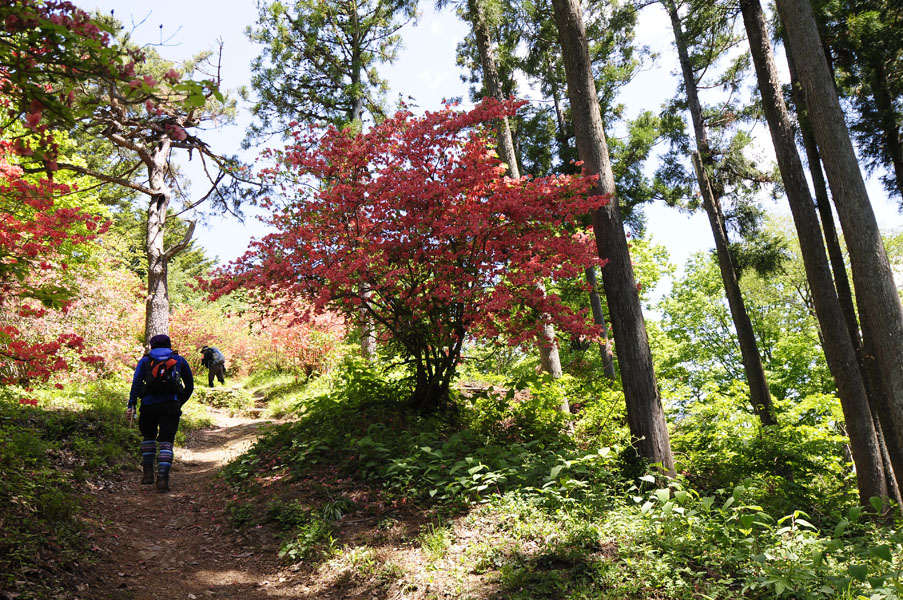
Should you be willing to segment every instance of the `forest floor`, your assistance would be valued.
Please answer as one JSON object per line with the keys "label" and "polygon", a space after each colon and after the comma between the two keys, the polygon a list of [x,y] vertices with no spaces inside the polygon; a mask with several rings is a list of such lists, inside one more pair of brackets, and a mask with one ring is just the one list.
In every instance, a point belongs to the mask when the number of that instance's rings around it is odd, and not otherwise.
{"label": "forest floor", "polygon": [[[96,563],[77,576],[75,598],[82,600],[149,600],[161,598],[191,600],[224,597],[246,599],[281,598],[312,599],[429,598],[492,598],[496,586],[459,565],[447,570],[424,554],[417,536],[430,524],[430,515],[413,509],[392,512],[388,518],[344,519],[335,544],[346,549],[346,560],[309,564],[284,561],[278,557],[280,539],[266,528],[236,529],[228,520],[229,493],[216,476],[221,468],[253,444],[266,420],[230,416],[227,411],[208,409],[217,423],[214,427],[189,433],[185,447],[177,446],[169,493],[158,493],[153,485],[141,485],[139,466],[93,488],[85,501],[85,516]],[[478,533],[460,519],[454,527],[456,543],[446,550],[460,558]],[[355,554],[354,547],[367,549]]]}
{"label": "forest floor", "polygon": [[216,420],[216,427],[191,432],[184,447],[177,446],[173,470],[170,478],[171,492],[159,494],[153,485],[140,485],[140,466],[116,479],[94,487],[86,500],[84,513],[87,517],[93,550],[100,559],[77,587],[81,599],[150,600],[156,598],[188,599],[213,597],[266,598],[274,595],[262,588],[284,583],[276,553],[249,551],[234,529],[224,520],[225,501],[213,486],[220,468],[239,455],[255,441],[263,421],[244,417],[232,417],[226,412],[210,408],[209,412]]}

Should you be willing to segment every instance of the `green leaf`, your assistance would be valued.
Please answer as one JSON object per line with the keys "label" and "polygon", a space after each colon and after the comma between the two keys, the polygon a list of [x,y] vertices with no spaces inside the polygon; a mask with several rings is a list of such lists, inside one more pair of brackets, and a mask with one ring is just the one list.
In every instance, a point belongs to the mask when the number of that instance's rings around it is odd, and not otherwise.
{"label": "green leaf", "polygon": [[203,106],[206,102],[206,98],[201,94],[192,94],[186,98],[185,103],[188,108],[199,108]]}
{"label": "green leaf", "polygon": [[892,562],[893,559],[891,549],[888,545],[884,544],[869,548],[869,553],[874,556],[878,557],[888,562]]}
{"label": "green leaf", "polygon": [[849,509],[848,513],[848,517],[851,522],[857,522],[861,516],[863,512],[863,508],[860,506],[854,506]]}
{"label": "green leaf", "polygon": [[438,490],[435,488],[429,491],[429,493],[430,497],[434,497]]}
{"label": "green leaf", "polygon": [[557,477],[563,468],[563,465],[557,465],[551,469],[549,477],[550,480],[557,478]]}
{"label": "green leaf", "polygon": [[742,528],[746,529],[750,529],[754,521],[755,515],[748,514],[740,515],[740,523]]}
{"label": "green leaf", "polygon": [[656,490],[655,491],[655,495],[659,501],[663,503],[667,502],[670,498],[670,490],[667,488],[661,488]]}
{"label": "green leaf", "polygon": [[877,513],[881,513],[884,507],[884,503],[881,498],[873,496],[869,500],[871,505]]}
{"label": "green leaf", "polygon": [[843,519],[836,525],[833,536],[835,538],[841,537],[846,530],[850,523],[847,519]]}
{"label": "green leaf", "polygon": [[708,511],[711,507],[712,506],[715,499],[716,498],[712,497],[707,496],[700,499],[700,503],[704,508],[704,509]]}
{"label": "green leaf", "polygon": [[851,576],[861,582],[865,582],[867,578],[868,574],[868,565],[849,565],[847,569]]}
{"label": "green leaf", "polygon": [[735,501],[735,497],[731,496],[725,502],[722,507],[722,509],[726,509],[730,507]]}
{"label": "green leaf", "polygon": [[814,566],[820,567],[822,563],[824,555],[824,550],[813,550],[811,555]]}
{"label": "green leaf", "polygon": [[643,481],[654,484],[656,480],[655,479],[652,475],[645,475],[638,478],[642,481]]}
{"label": "green leaf", "polygon": [[647,515],[654,505],[651,501],[647,501],[642,505],[641,509],[641,513],[645,515],[646,513]]}
{"label": "green leaf", "polygon": [[[868,577],[869,585],[874,589],[880,588],[885,585],[887,579],[883,577]],[[872,597],[875,598],[875,596]]]}
{"label": "green leaf", "polygon": [[813,530],[817,530],[817,529],[814,525],[807,521],[803,519],[802,519],[797,518],[795,522],[798,526],[805,527],[809,528]]}

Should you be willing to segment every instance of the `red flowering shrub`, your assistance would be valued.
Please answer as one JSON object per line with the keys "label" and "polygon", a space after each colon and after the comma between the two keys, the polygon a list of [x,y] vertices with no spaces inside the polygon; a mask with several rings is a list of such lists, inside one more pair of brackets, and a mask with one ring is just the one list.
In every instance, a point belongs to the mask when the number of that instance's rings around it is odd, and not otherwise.
{"label": "red flowering shrub", "polygon": [[516,104],[487,100],[467,113],[448,109],[418,117],[404,110],[361,134],[333,129],[297,131],[294,143],[284,151],[273,153],[279,168],[270,174],[280,182],[297,182],[284,198],[264,203],[274,214],[266,220],[275,232],[253,243],[247,254],[217,274],[214,296],[241,289],[264,307],[283,300],[311,302],[315,310],[330,309],[353,322],[363,310],[376,325],[382,339],[403,355],[411,366],[415,381],[411,401],[422,409],[435,409],[446,396],[467,335],[501,337],[514,344],[536,337],[542,314],[562,329],[591,337],[595,332],[584,315],[542,289],[540,282],[576,279],[589,266],[600,264],[591,237],[578,226],[578,218],[606,203],[606,197],[586,197],[593,178],[561,176],[510,179],[494,151],[487,124],[516,110]]}

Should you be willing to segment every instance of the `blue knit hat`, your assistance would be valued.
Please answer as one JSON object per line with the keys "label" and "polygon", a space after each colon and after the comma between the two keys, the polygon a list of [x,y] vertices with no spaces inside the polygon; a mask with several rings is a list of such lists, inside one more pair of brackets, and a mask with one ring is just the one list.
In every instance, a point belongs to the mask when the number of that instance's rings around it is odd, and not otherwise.
{"label": "blue knit hat", "polygon": [[159,334],[154,336],[150,339],[149,344],[151,349],[160,348],[171,348],[171,341],[168,335],[163,334]]}

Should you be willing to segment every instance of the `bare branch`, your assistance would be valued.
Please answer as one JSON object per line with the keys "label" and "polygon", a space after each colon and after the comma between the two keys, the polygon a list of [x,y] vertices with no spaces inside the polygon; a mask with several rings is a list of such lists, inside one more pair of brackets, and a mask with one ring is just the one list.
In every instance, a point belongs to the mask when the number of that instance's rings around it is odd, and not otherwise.
{"label": "bare branch", "polygon": [[59,168],[75,172],[84,175],[92,177],[99,180],[125,187],[146,195],[151,196],[154,194],[150,189],[128,180],[119,177],[107,175],[90,169],[66,163],[58,163]]}
{"label": "bare branch", "polygon": [[163,253],[162,258],[164,262],[168,262],[179,253],[186,249],[191,241],[196,225],[196,221],[188,221],[188,229],[182,239],[176,244],[172,246]]}

